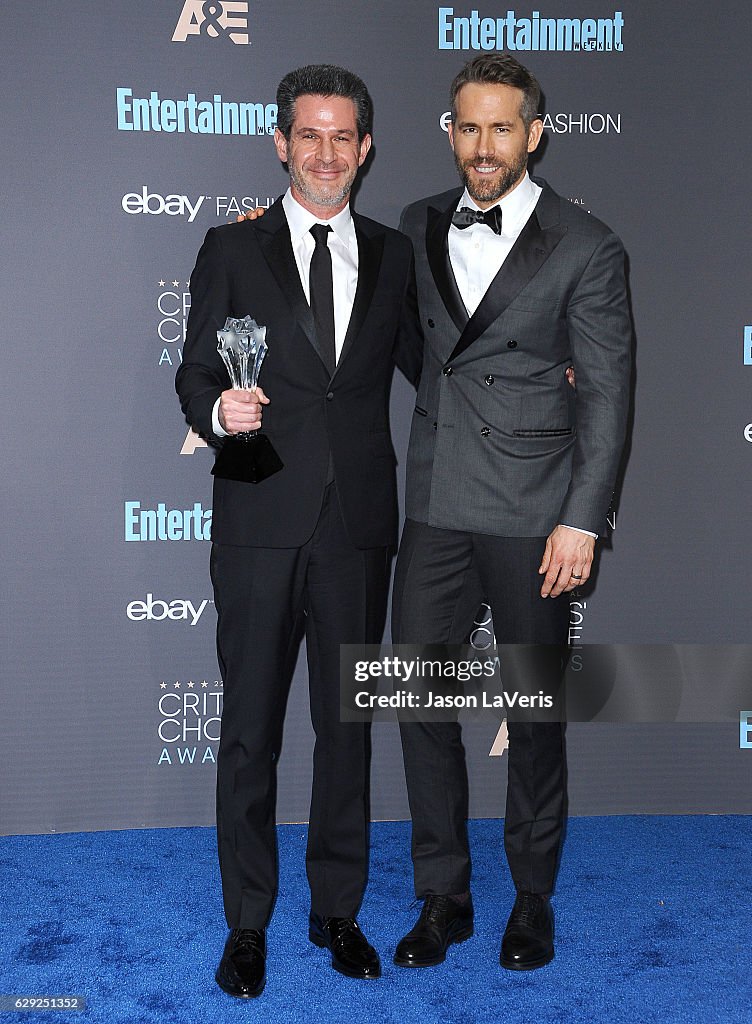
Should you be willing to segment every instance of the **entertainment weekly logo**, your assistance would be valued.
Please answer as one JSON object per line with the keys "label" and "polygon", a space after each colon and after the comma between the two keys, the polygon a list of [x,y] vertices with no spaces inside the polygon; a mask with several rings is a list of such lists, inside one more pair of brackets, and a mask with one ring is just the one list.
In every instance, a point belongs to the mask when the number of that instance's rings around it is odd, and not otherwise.
{"label": "entertainment weekly logo", "polygon": [[184,0],[172,38],[173,42],[187,42],[189,38],[198,36],[217,40],[225,36],[237,45],[250,45],[249,26],[248,22],[249,6],[247,0]]}
{"label": "entertainment weekly logo", "polygon": [[158,766],[200,766],[208,764],[216,765],[223,701],[223,681],[197,678],[188,680],[162,681],[158,684],[156,707],[157,724],[156,730],[161,749],[156,762]]}
{"label": "entertainment weekly logo", "polygon": [[203,508],[202,502],[195,502],[191,508],[168,508],[165,502],[159,502],[155,507],[143,507],[138,500],[129,500],[124,502],[124,542],[164,542],[187,541],[211,541],[212,508]]}
{"label": "entertainment weekly logo", "polygon": [[752,365],[752,326],[745,326],[743,329],[743,357],[744,365]]}
{"label": "entertainment weekly logo", "polygon": [[535,10],[527,17],[520,17],[510,8],[503,17],[482,17],[477,8],[464,15],[455,15],[454,7],[438,7],[438,50],[508,51],[565,52],[623,51],[624,18],[621,11],[614,11],[612,16],[597,18],[550,18]]}
{"label": "entertainment weekly logo", "polygon": [[260,137],[273,136],[277,119],[277,103],[252,100],[227,100],[219,93],[214,93],[210,98],[197,96],[193,91],[176,97],[162,97],[157,90],[149,90],[148,95],[136,96],[130,87],[122,86],[116,88],[117,131],[175,134],[226,135]]}

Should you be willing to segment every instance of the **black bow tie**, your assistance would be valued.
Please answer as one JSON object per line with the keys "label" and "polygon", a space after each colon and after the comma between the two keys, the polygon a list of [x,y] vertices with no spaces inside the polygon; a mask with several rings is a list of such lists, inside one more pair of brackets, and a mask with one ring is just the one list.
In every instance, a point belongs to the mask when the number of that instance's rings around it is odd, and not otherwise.
{"label": "black bow tie", "polygon": [[473,224],[484,224],[498,235],[501,235],[502,225],[502,212],[500,206],[496,206],[485,211],[481,211],[465,207],[458,209],[452,217],[452,224],[461,230],[466,228]]}

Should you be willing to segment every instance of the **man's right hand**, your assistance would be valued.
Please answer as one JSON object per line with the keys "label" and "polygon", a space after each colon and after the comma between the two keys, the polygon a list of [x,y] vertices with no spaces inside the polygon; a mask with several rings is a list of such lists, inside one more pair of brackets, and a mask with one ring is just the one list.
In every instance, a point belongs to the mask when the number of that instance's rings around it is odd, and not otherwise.
{"label": "man's right hand", "polygon": [[242,214],[237,215],[236,219],[238,223],[247,220],[252,221],[264,215],[265,211],[265,207],[260,207],[253,210],[249,210]]}
{"label": "man's right hand", "polygon": [[226,390],[221,394],[218,412],[219,421],[222,427],[229,435],[261,429],[262,407],[271,401],[258,386],[255,391],[235,390]]}

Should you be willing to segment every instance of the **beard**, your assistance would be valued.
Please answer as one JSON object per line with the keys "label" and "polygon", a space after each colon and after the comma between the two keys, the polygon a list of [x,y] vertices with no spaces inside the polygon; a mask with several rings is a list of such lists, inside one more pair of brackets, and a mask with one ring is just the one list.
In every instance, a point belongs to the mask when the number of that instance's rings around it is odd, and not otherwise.
{"label": "beard", "polygon": [[455,153],[455,161],[459,175],[470,196],[476,203],[487,202],[491,203],[503,197],[521,178],[527,167],[528,156],[526,151],[521,153],[515,162],[509,163],[494,158],[487,161],[489,165],[498,166],[501,175],[490,176],[487,180],[483,177],[476,175],[471,178],[471,170],[474,165],[482,162],[482,158],[478,156],[463,160]]}
{"label": "beard", "polygon": [[308,180],[300,170],[289,164],[288,166],[291,182],[301,196],[313,205],[321,207],[335,207],[340,206],[348,199],[355,177],[355,173],[348,177],[342,182],[328,187],[325,183],[319,184],[314,184]]}

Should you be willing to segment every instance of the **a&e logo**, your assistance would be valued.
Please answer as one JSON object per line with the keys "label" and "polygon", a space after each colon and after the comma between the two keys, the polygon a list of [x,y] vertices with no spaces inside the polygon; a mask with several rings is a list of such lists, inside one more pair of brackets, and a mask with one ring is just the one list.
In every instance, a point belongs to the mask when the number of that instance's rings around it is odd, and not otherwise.
{"label": "a&e logo", "polygon": [[250,45],[248,29],[248,0],[185,0],[172,38],[173,42],[186,42],[189,36],[206,35],[214,39],[227,34],[234,44]]}

